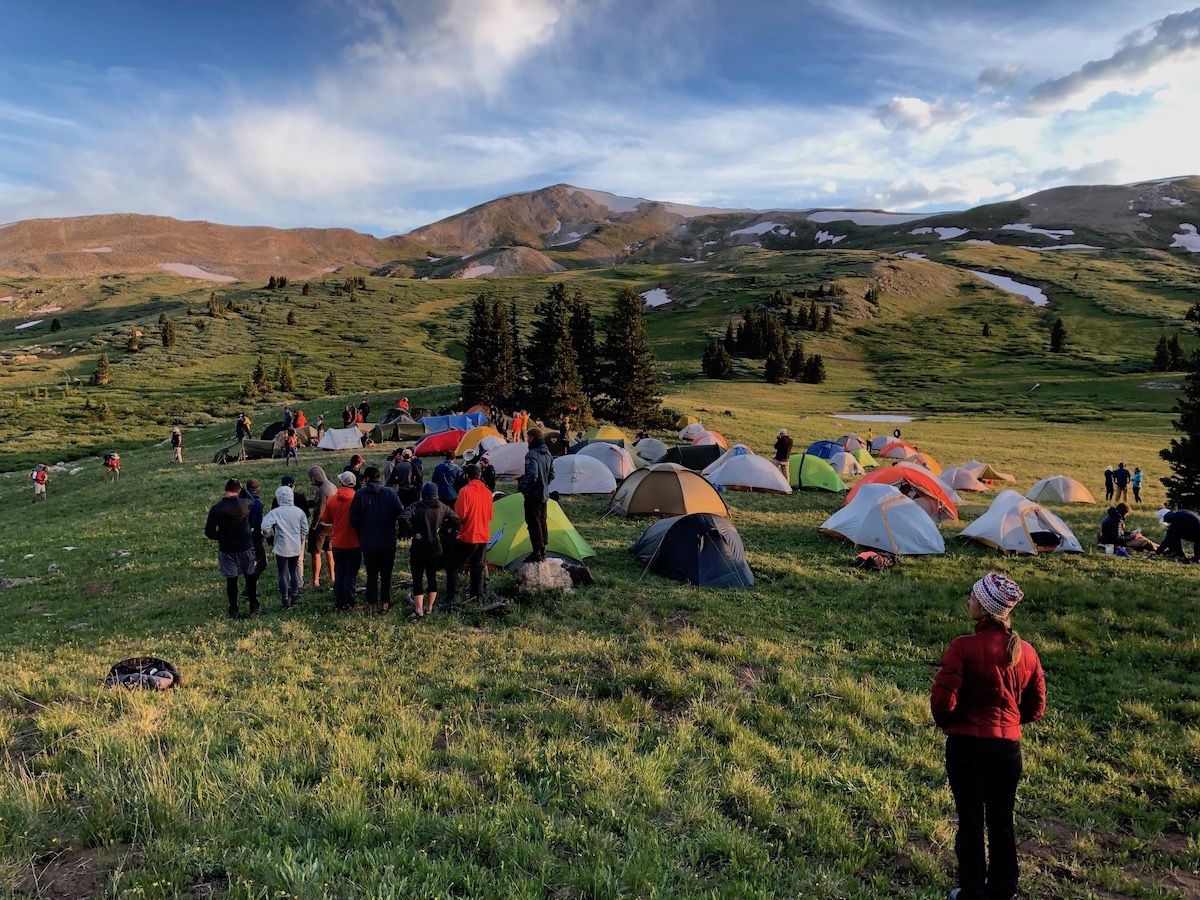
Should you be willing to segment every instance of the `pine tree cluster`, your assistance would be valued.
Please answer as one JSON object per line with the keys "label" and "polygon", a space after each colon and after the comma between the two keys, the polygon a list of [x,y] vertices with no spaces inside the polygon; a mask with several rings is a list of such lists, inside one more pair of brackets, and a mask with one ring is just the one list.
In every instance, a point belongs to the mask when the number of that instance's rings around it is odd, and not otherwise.
{"label": "pine tree cluster", "polygon": [[1173,424],[1179,433],[1178,437],[1171,440],[1168,448],[1161,451],[1160,455],[1170,466],[1172,474],[1162,479],[1169,503],[1177,508],[1200,509],[1200,349],[1193,352],[1188,363],[1183,395],[1176,403],[1176,418]]}
{"label": "pine tree cluster", "polygon": [[267,285],[267,289],[272,290],[281,290],[286,288],[289,282],[287,276],[277,276],[271,275]]}
{"label": "pine tree cluster", "polygon": [[1168,339],[1165,335],[1161,335],[1157,344],[1153,361],[1153,370],[1159,372],[1182,371],[1186,365],[1186,358],[1177,334]]}

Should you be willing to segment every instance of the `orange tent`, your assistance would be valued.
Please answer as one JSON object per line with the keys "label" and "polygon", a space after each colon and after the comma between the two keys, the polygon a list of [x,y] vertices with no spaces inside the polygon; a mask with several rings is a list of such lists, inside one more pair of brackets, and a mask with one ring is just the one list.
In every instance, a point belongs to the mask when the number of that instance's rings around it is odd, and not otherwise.
{"label": "orange tent", "polygon": [[936,475],[941,475],[943,470],[939,463],[931,455],[919,451],[907,458],[907,461],[920,465],[931,471]]}
{"label": "orange tent", "polygon": [[893,440],[884,445],[878,454],[874,454],[878,457],[903,460],[911,457],[919,452],[916,446],[906,442]]}
{"label": "orange tent", "polygon": [[919,495],[915,498],[920,503],[923,497],[927,502],[921,504],[935,521],[940,518],[958,519],[957,507],[944,485],[933,475],[912,465],[903,465],[875,470],[862,477],[846,495],[845,503],[849,504],[863,485],[871,483],[892,484],[903,491],[905,486],[909,487]]}
{"label": "orange tent", "polygon": [[729,445],[726,439],[718,432],[709,430],[692,440],[692,445],[716,445],[725,450],[729,449]]}

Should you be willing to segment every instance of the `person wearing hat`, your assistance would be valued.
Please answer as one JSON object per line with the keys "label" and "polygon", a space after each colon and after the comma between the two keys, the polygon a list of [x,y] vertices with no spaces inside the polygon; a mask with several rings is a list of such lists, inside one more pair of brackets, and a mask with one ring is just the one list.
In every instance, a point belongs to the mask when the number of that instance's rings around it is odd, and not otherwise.
{"label": "person wearing hat", "polygon": [[172,429],[170,440],[170,444],[172,449],[172,457],[170,462],[173,464],[183,464],[182,450],[183,446],[181,428],[177,426]]}
{"label": "person wearing hat", "polygon": [[355,496],[356,477],[353,472],[345,471],[338,476],[339,485],[335,493],[325,501],[319,520],[320,526],[329,533],[334,562],[333,583],[335,610],[342,612],[355,609],[356,581],[362,558],[358,535],[350,520],[350,508]]}
{"label": "person wearing hat", "polygon": [[[1011,612],[1024,596],[1014,579],[991,571],[974,583],[967,596],[968,612],[975,624],[974,633],[954,638],[943,655],[931,691],[931,710],[936,723],[946,735],[945,764],[958,818],[955,847],[960,885],[949,893],[952,900],[1008,900],[1017,893],[1018,867],[1014,826],[1015,793],[1022,774],[1021,726],[1041,719],[1045,709],[1045,678],[1037,653],[1011,626]],[[990,858],[985,861],[985,830]]]}
{"label": "person wearing hat", "polygon": [[350,520],[358,535],[366,572],[366,598],[371,615],[390,610],[392,576],[394,567],[397,541],[397,523],[403,508],[395,492],[383,485],[380,471],[372,466],[365,470],[365,485],[356,493],[350,508]]}
{"label": "person wearing hat", "polygon": [[414,457],[411,449],[404,448],[393,462],[392,470],[387,479],[387,484],[396,491],[403,506],[410,506],[419,499],[423,480],[423,474]]}
{"label": "person wearing hat", "polygon": [[401,513],[400,532],[411,535],[410,556],[410,568],[415,617],[420,618],[432,612],[437,596],[437,571],[443,564],[451,538],[450,534],[457,533],[461,523],[455,511],[438,500],[437,486],[430,482],[421,486],[421,500],[406,507]]}
{"label": "person wearing hat", "polygon": [[490,525],[494,510],[494,502],[491,493],[481,480],[480,466],[472,463],[463,468],[467,481],[457,496],[454,510],[460,521],[457,537],[449,554],[447,572],[447,602],[452,605],[457,597],[459,575],[464,566],[470,570],[470,591],[469,598],[477,602],[481,600],[486,584],[486,551],[491,536]]}
{"label": "person wearing hat", "polygon": [[1186,560],[1182,542],[1189,541],[1193,544],[1193,562],[1200,563],[1200,514],[1191,510],[1182,509],[1173,511],[1164,508],[1159,510],[1156,515],[1160,524],[1165,526],[1167,530],[1157,552],[1174,559]]}
{"label": "person wearing hat", "polygon": [[1110,545],[1114,548],[1123,548],[1133,551],[1158,551],[1158,546],[1141,534],[1140,530],[1129,533],[1125,529],[1125,518],[1131,510],[1126,503],[1121,502],[1109,508],[1101,524],[1098,538],[1101,545]]}
{"label": "person wearing hat", "polygon": [[774,460],[775,465],[778,467],[786,479],[789,475],[788,468],[794,444],[793,440],[789,435],[787,429],[780,429],[777,434],[777,439],[774,446],[775,453]]}
{"label": "person wearing hat", "polygon": [[527,562],[540,562],[545,560],[548,541],[548,517],[549,486],[553,478],[553,460],[540,428],[534,427],[528,431],[528,448],[524,461],[524,472],[518,480],[517,486],[524,498],[524,516],[532,547],[531,553],[527,557]]}

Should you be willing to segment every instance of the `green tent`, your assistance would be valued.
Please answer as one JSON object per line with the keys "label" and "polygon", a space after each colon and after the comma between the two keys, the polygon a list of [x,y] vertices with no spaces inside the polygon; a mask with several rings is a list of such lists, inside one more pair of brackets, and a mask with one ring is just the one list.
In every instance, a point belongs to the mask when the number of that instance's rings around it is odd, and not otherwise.
{"label": "green tent", "polygon": [[864,448],[859,448],[851,454],[865,470],[878,467],[878,462],[873,458],[868,450]]}
{"label": "green tent", "polygon": [[835,471],[827,460],[806,453],[791,455],[789,462],[789,483],[794,488],[815,488],[835,492],[847,491],[847,486]]}
{"label": "green tent", "polygon": [[[491,524],[491,537],[486,558],[488,564],[505,567],[521,559],[531,552],[532,548],[524,518],[523,495],[511,494],[495,502]],[[558,503],[551,499],[547,505],[547,518],[549,539],[546,551],[579,561],[595,555],[593,550],[576,530]]]}

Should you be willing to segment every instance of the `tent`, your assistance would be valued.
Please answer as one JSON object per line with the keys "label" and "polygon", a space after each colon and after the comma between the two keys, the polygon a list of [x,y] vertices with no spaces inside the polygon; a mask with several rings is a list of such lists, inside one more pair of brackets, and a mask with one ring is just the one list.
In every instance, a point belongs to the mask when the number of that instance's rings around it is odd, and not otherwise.
{"label": "tent", "polygon": [[723,500],[713,486],[696,473],[675,464],[659,463],[637,470],[618,486],[608,510],[624,516],[650,515],[661,516],[684,515],[691,513],[704,512],[727,517],[728,511]]}
{"label": "tent", "polygon": [[588,442],[605,441],[613,443],[618,443],[622,446],[631,446],[632,442],[622,430],[614,426],[608,425],[598,425],[584,433],[584,437]]}
{"label": "tent", "polygon": [[891,440],[876,452],[876,457],[899,460],[907,459],[919,453],[918,448],[913,445],[903,441]]}
{"label": "tent", "polygon": [[1051,476],[1037,481],[1025,495],[1029,499],[1039,502],[1065,504],[1092,504],[1096,502],[1089,490],[1079,482],[1066,476]]}
{"label": "tent", "polygon": [[479,453],[487,453],[507,443],[506,439],[499,435],[489,435],[483,437],[479,442],[477,449]]}
{"label": "tent", "polygon": [[528,451],[528,444],[524,442],[508,443],[487,451],[488,459],[496,471],[498,476],[507,477],[518,477],[524,473],[525,456]]}
{"label": "tent", "polygon": [[593,457],[581,455],[565,456],[554,461],[553,468],[553,476],[548,490],[562,494],[611,494],[616,488],[616,481],[611,471],[602,461]]}
{"label": "tent", "polygon": [[676,420],[674,426],[675,428],[680,429],[685,428],[690,425],[699,423],[700,419],[697,417],[689,415],[681,415]]}
{"label": "tent", "polygon": [[417,424],[411,415],[409,410],[395,407],[386,411],[378,424],[382,426],[401,424]]}
{"label": "tent", "polygon": [[706,477],[721,466],[726,462],[736,456],[754,454],[753,450],[743,444],[736,444],[720,455],[716,460],[709,464],[701,470],[701,474]]}
{"label": "tent", "polygon": [[446,431],[430,434],[417,443],[413,448],[414,455],[425,457],[437,456],[449,452],[454,453],[459,443],[466,432],[458,428]]}
{"label": "tent", "polygon": [[985,492],[989,486],[977,478],[969,468],[963,466],[944,469],[938,477],[945,484],[957,491],[978,492]]}
{"label": "tent", "polygon": [[473,450],[477,448],[482,440],[489,437],[502,439],[498,431],[489,425],[480,425],[472,428],[463,434],[454,451],[456,457],[461,457],[469,450]]}
{"label": "tent", "polygon": [[486,423],[486,417],[479,413],[470,413],[455,415],[431,416],[422,417],[419,421],[424,430],[425,434],[432,434],[452,430],[468,431],[472,428]]}
{"label": "tent", "polygon": [[282,421],[276,421],[266,427],[260,436],[260,440],[274,440],[279,433],[284,430]]}
{"label": "tent", "polygon": [[890,434],[882,434],[873,438],[870,442],[868,449],[874,454],[883,449],[889,443],[896,439]]}
{"label": "tent", "polygon": [[936,475],[940,475],[943,470],[941,466],[934,457],[927,453],[918,451],[907,458],[903,461],[921,466]]}
{"label": "tent", "polygon": [[791,486],[797,488],[814,488],[835,492],[846,491],[846,485],[826,460],[806,453],[802,454],[792,454],[789,460],[789,474],[788,479]]}
{"label": "tent", "polygon": [[731,457],[714,469],[708,470],[705,476],[709,482],[716,486],[741,490],[770,492],[786,494],[792,493],[792,489],[783,475],[775,464],[761,456],[751,453],[746,453]]}
{"label": "tent", "polygon": [[[490,526],[491,534],[486,557],[487,563],[494,566],[517,567],[532,550],[524,515],[524,497],[520,494],[511,494],[496,501]],[[550,499],[547,504],[548,552],[556,556],[579,562],[596,554],[576,530],[558,503]]]}
{"label": "tent", "polygon": [[699,472],[721,456],[723,450],[717,445],[681,445],[669,448],[665,454],[656,461],[660,463],[672,463]]}
{"label": "tent", "polygon": [[726,439],[719,432],[711,431],[705,431],[703,434],[693,439],[692,444],[696,446],[700,446],[715,445],[723,449],[728,449],[729,445]]}
{"label": "tent", "polygon": [[699,420],[688,424],[680,430],[678,436],[680,441],[691,441],[704,434],[707,430]]}
{"label": "tent", "polygon": [[957,503],[958,498],[936,476],[920,467],[905,462],[892,467],[873,471],[864,476],[850,491],[846,499],[847,504],[852,503],[858,492],[869,484],[887,484],[904,487],[914,492],[922,507],[935,521],[942,518],[958,520]]}
{"label": "tent", "polygon": [[865,469],[872,469],[878,467],[878,463],[867,449],[859,449],[861,450],[852,451],[851,455],[853,455],[856,461]]}
{"label": "tent", "polygon": [[590,443],[579,450],[576,456],[593,458],[600,462],[611,472],[613,477],[618,480],[624,479],[634,472],[638,467],[630,452],[623,447],[605,442]]}
{"label": "tent", "polygon": [[1057,516],[1039,504],[1027,499],[1014,490],[1008,489],[998,494],[987,511],[960,533],[960,537],[1003,551],[1034,556],[1040,552],[1071,552],[1082,553],[1083,549],[1068,526]]}
{"label": "tent", "polygon": [[667,518],[653,523],[631,547],[631,552],[648,570],[667,578],[704,587],[729,588],[753,586],[754,581],[740,536],[727,518],[706,513],[698,513]]}
{"label": "tent", "polygon": [[940,554],[945,552],[944,539],[931,519],[914,501],[900,493],[895,487],[885,484],[863,485],[855,499],[829,517],[820,527],[821,533],[843,539],[858,545],[902,555]]}
{"label": "tent", "polygon": [[558,432],[553,431],[544,432],[543,437],[545,443],[552,456],[557,458],[567,453],[569,449],[567,442],[563,441]]}
{"label": "tent", "polygon": [[387,411],[379,424],[385,440],[394,441],[415,440],[421,437],[426,433],[423,426],[412,418],[407,410],[394,408]]}
{"label": "tent", "polygon": [[485,421],[487,421],[488,407],[481,403],[472,406],[467,410],[467,414],[479,413],[485,416]]}
{"label": "tent", "polygon": [[989,464],[974,460],[970,460],[962,464],[961,468],[967,469],[972,472],[976,478],[982,481],[1004,481],[1010,483],[1016,483],[1015,476],[997,470]]}
{"label": "tent", "polygon": [[346,428],[326,430],[317,446],[321,449],[328,450],[346,450],[351,449],[358,450],[363,448],[363,433],[353,425]]}
{"label": "tent", "polygon": [[830,467],[840,476],[855,476],[865,474],[865,469],[851,453],[843,451],[837,454],[829,460]]}
{"label": "tent", "polygon": [[643,438],[635,443],[635,450],[638,457],[647,462],[652,462],[658,460],[667,452],[668,448],[666,444],[660,440],[653,438]]}
{"label": "tent", "polygon": [[860,449],[864,450],[868,449],[868,445],[866,441],[858,435],[853,433],[849,433],[838,437],[833,441],[843,447],[846,452],[851,453]]}
{"label": "tent", "polygon": [[383,433],[377,424],[365,423],[356,423],[353,427],[358,430],[363,440],[377,444],[383,441]]}
{"label": "tent", "polygon": [[840,444],[832,441],[824,440],[818,440],[809,445],[805,452],[809,455],[828,460],[838,453],[844,452],[844,447]]}
{"label": "tent", "polygon": [[[245,451],[248,459],[262,459],[273,458],[275,454],[275,445],[273,441],[253,440],[246,440],[245,445]],[[212,459],[213,463],[223,464],[237,462],[242,451],[242,446],[240,442],[235,441],[215,451]]]}

